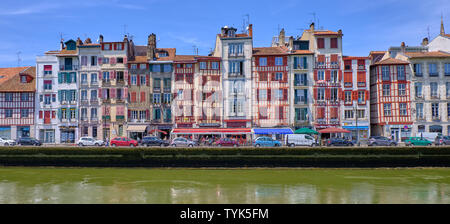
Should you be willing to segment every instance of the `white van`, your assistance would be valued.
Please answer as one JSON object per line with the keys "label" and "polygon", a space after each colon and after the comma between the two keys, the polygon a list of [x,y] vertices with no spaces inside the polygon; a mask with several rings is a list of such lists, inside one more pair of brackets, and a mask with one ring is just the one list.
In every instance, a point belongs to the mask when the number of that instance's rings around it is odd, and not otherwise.
{"label": "white van", "polygon": [[419,132],[421,133],[417,133],[415,137],[422,137],[434,143],[436,139],[436,138],[438,135],[438,133],[428,132]]}
{"label": "white van", "polygon": [[287,134],[285,137],[285,145],[290,147],[299,146],[312,146],[310,147],[316,146],[318,145],[316,141],[312,136],[305,134]]}

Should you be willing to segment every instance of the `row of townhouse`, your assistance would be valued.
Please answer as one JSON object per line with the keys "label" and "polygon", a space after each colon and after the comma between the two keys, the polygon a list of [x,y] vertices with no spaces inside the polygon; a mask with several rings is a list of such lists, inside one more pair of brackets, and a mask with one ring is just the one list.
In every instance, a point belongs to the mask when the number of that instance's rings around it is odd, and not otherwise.
{"label": "row of townhouse", "polygon": [[[236,28],[224,26],[216,37],[215,48],[208,56],[192,55],[176,55],[176,48],[156,48],[156,34],[149,35],[147,45],[136,45],[126,35],[122,41],[106,42],[100,34],[98,43],[92,43],[91,39],[62,42],[58,51],[49,51],[36,59],[36,66],[34,107],[30,109],[35,118],[28,133],[47,143],[72,143],[81,136],[109,139],[118,136],[126,136],[137,139],[153,133],[167,139],[173,134],[233,135],[245,139],[251,138],[251,128],[271,129],[270,133],[279,138],[286,128],[297,129],[305,126],[318,130],[330,127],[337,127],[351,130],[349,137],[365,140],[371,135],[393,136],[396,140],[422,132],[438,132],[448,135],[449,127],[450,63],[449,46],[450,36],[443,32],[429,43],[427,39],[418,47],[403,46],[390,48],[386,51],[372,51],[368,57],[344,56],[343,51],[342,31],[318,30],[312,24],[300,37],[286,36],[284,29],[273,39],[270,47],[254,47],[252,24],[244,33],[238,33]],[[19,135],[16,129],[2,118],[1,133],[14,132],[11,137]],[[0,109],[0,116],[5,119],[9,109]]]}

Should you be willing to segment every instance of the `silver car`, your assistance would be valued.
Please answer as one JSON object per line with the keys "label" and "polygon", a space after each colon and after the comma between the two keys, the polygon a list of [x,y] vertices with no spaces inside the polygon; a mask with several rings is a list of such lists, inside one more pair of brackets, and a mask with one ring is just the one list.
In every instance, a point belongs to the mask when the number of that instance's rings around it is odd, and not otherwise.
{"label": "silver car", "polygon": [[104,141],[100,140],[97,140],[91,137],[82,137],[78,140],[77,144],[80,146],[102,146],[104,145]]}
{"label": "silver car", "polygon": [[173,139],[170,144],[170,145],[174,147],[179,146],[186,146],[190,147],[197,146],[198,144],[197,142],[190,140],[187,139],[182,137],[178,137],[174,139]]}
{"label": "silver car", "polygon": [[12,146],[16,144],[17,143],[13,140],[9,139],[5,137],[0,137],[0,145],[3,146]]}

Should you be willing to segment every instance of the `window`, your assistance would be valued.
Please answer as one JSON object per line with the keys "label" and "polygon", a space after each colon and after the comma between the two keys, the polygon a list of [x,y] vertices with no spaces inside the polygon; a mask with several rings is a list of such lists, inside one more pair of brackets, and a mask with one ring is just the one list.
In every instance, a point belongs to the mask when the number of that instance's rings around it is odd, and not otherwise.
{"label": "window", "polygon": [[317,79],[320,80],[325,80],[325,74],[324,76],[325,71],[323,70],[319,70],[317,74],[318,74]]}
{"label": "window", "polygon": [[243,62],[239,61],[230,61],[229,64],[229,73],[234,73],[241,74],[241,72],[243,69]]}
{"label": "window", "polygon": [[49,105],[47,104],[51,104],[51,95],[48,94],[44,96],[44,104]]}
{"label": "window", "polygon": [[91,66],[96,66],[97,64],[97,59],[98,61],[97,56],[91,56]]}
{"label": "window", "polygon": [[275,73],[275,80],[278,81],[282,81],[283,79],[283,73],[282,72],[279,72]]}
{"label": "window", "polygon": [[164,64],[163,67],[163,72],[167,72],[165,73],[170,72],[172,71],[172,65],[170,64]]}
{"label": "window", "polygon": [[391,104],[389,103],[390,104],[385,104],[383,105],[384,109],[384,116],[391,116]]}
{"label": "window", "polygon": [[352,110],[345,110],[344,113],[345,119],[353,119],[353,117],[354,111]]}
{"label": "window", "polygon": [[5,118],[12,118],[13,110],[11,109],[5,109]]}
{"label": "window", "polygon": [[414,70],[414,72],[417,77],[421,77],[422,75],[422,71],[421,64],[414,64],[413,68]]}
{"label": "window", "polygon": [[91,114],[91,119],[97,118],[97,108],[91,108],[91,113],[90,116]]}
{"label": "window", "polygon": [[161,72],[161,65],[159,64],[156,64],[152,65],[152,72]]}
{"label": "window", "polygon": [[361,110],[357,110],[357,118],[360,119],[360,118],[363,119],[365,118],[365,110],[363,109]]}
{"label": "window", "polygon": [[307,103],[307,99],[308,91],[307,89],[295,89],[294,92],[294,103],[296,104],[301,103],[305,104]]}
{"label": "window", "polygon": [[169,104],[171,101],[171,94],[169,93],[164,93],[164,94],[163,98],[164,97],[163,101],[164,103]]}
{"label": "window", "polygon": [[339,81],[338,78],[338,71],[336,70],[332,70],[331,73],[331,78],[330,76],[331,80],[329,80],[333,83],[337,83]]}
{"label": "window", "polygon": [[110,50],[110,44],[104,44],[103,47],[104,45],[104,50]]}
{"label": "window", "polygon": [[418,82],[419,83],[415,83],[415,95],[417,98],[421,98],[423,97],[422,90],[422,83]]}
{"label": "window", "polygon": [[433,103],[431,104],[432,108],[432,115],[433,119],[439,118],[439,103]]}
{"label": "window", "polygon": [[331,88],[331,100],[333,101],[337,101],[338,99],[338,88]]}
{"label": "window", "polygon": [[97,99],[98,95],[97,94],[97,90],[91,90],[91,96],[90,97],[91,101],[95,101]]}
{"label": "window", "polygon": [[444,72],[446,76],[450,76],[450,63],[445,63],[444,66]]}
{"label": "window", "polygon": [[102,59],[103,62],[101,63],[105,64],[109,64],[109,58],[105,57],[103,58]]}
{"label": "window", "polygon": [[107,71],[103,72],[103,81],[108,82],[109,82],[110,76],[109,77],[109,72],[105,72]]}
{"label": "window", "polygon": [[243,45],[242,43],[238,43],[236,44],[229,44],[229,54],[235,55],[236,54],[242,54],[243,52]]}
{"label": "window", "polygon": [[398,86],[398,92],[399,96],[405,96],[406,94],[406,84],[404,83],[399,83]]}
{"label": "window", "polygon": [[283,90],[281,89],[277,89],[276,92],[276,99],[278,100],[282,100],[283,98]]}
{"label": "window", "polygon": [[159,78],[154,78],[153,83],[153,89],[160,89],[161,87],[161,79]]}
{"label": "window", "polygon": [[131,75],[131,85],[137,85],[137,75]]}
{"label": "window", "polygon": [[400,103],[399,106],[399,115],[402,116],[406,116],[407,114],[407,104],[405,103]]}
{"label": "window", "polygon": [[44,80],[44,90],[52,90],[52,80]]}
{"label": "window", "polygon": [[217,70],[219,69],[219,62],[211,62],[211,65],[212,69]]}
{"label": "window", "polygon": [[294,74],[294,86],[306,86],[308,85],[307,74]]}
{"label": "window", "polygon": [[422,119],[424,118],[423,109],[423,103],[417,103],[416,106],[416,115],[417,119]]}
{"label": "window", "polygon": [[153,111],[153,119],[156,120],[160,120],[161,118],[161,109],[159,108],[154,108]]}
{"label": "window", "polygon": [[21,100],[22,102],[27,101],[29,101],[29,97],[30,98],[28,93],[21,93],[20,97],[21,95]]}
{"label": "window", "polygon": [[87,119],[87,108],[81,108],[81,118],[84,119],[82,120]]}
{"label": "window", "polygon": [[20,76],[21,82],[22,83],[27,83],[27,76],[23,75]]}
{"label": "window", "polygon": [[397,79],[400,80],[405,80],[406,78],[405,71],[405,67],[403,66],[397,66]]}
{"label": "window", "polygon": [[21,118],[27,118],[29,115],[29,110],[27,109],[21,109]]}
{"label": "window", "polygon": [[131,111],[131,117],[133,120],[137,120],[138,118],[138,111],[133,111],[135,110]]}
{"label": "window", "polygon": [[207,68],[206,64],[207,66],[206,62],[202,62],[198,63],[200,64],[200,69],[207,69]]}
{"label": "window", "polygon": [[366,99],[365,95],[365,91],[358,91],[358,103],[360,104],[364,104],[365,102],[365,97]]}
{"label": "window", "polygon": [[338,43],[337,38],[331,38],[330,41],[330,48],[338,48]]}
{"label": "window", "polygon": [[258,90],[259,92],[259,100],[263,101],[267,100],[267,90],[265,89],[260,89]]}
{"label": "window", "polygon": [[430,63],[429,66],[429,76],[438,76],[437,69],[437,64],[435,63]]}
{"label": "window", "polygon": [[130,69],[134,69],[133,70],[137,69],[137,64],[131,64]]}
{"label": "window", "polygon": [[318,88],[317,95],[317,100],[325,100],[325,89],[323,88]]}
{"label": "window", "polygon": [[344,100],[346,104],[350,104],[352,101],[352,97],[351,99],[352,93],[352,91],[344,91]]}
{"label": "window", "polygon": [[146,85],[146,75],[140,75],[140,85]]}
{"label": "window", "polygon": [[91,84],[93,84],[97,83],[97,74],[95,73],[91,73]]}
{"label": "window", "polygon": [[446,85],[446,95],[448,99],[450,96],[450,82],[447,82]]}
{"label": "window", "polygon": [[5,101],[10,102],[14,101],[13,100],[13,93],[5,93]]}
{"label": "window", "polygon": [[260,57],[259,60],[259,66],[267,66],[267,58],[265,57]]}
{"label": "window", "polygon": [[[123,58],[122,57],[118,57],[117,59],[117,63],[119,63],[123,64]],[[119,46],[120,46],[120,45],[119,44]]]}
{"label": "window", "polygon": [[87,74],[86,73],[82,73],[81,76],[81,83],[83,84],[87,84]]}
{"label": "window", "polygon": [[430,94],[432,98],[437,98],[438,96],[438,84],[435,82],[431,82],[430,85]]}
{"label": "window", "polygon": [[153,103],[156,104],[160,104],[161,102],[161,94],[159,93],[154,93],[153,96]]}
{"label": "window", "polygon": [[[115,46],[116,44],[116,49],[119,50],[123,50],[123,45],[120,43],[116,43]],[[122,61],[121,63],[123,63]]]}
{"label": "window", "polygon": [[44,65],[44,76],[47,75],[51,75],[52,73],[52,65]]}
{"label": "window", "polygon": [[146,111],[139,111],[139,119],[142,120],[146,120]]}
{"label": "window", "polygon": [[160,52],[158,53],[159,57],[167,57],[168,56],[167,52]]}
{"label": "window", "polygon": [[391,88],[390,84],[383,84],[383,96],[390,96],[390,86]]}
{"label": "window", "polygon": [[177,91],[177,95],[179,99],[183,100],[183,89],[182,91],[181,89]]}
{"label": "window", "polygon": [[324,42],[324,38],[317,38],[317,46],[319,49],[323,49],[325,45]]}
{"label": "window", "polygon": [[389,66],[382,66],[382,80],[385,81],[389,81],[390,79],[390,77]]}
{"label": "window", "polygon": [[81,100],[87,100],[87,90],[81,90]]}
{"label": "window", "polygon": [[303,121],[307,120],[307,108],[295,108],[295,120],[298,121]]}
{"label": "window", "polygon": [[281,57],[275,57],[275,65],[278,66],[282,66],[283,64],[283,58]]}
{"label": "window", "polygon": [[76,117],[76,110],[73,108],[71,108],[70,111],[70,119],[75,119]]}

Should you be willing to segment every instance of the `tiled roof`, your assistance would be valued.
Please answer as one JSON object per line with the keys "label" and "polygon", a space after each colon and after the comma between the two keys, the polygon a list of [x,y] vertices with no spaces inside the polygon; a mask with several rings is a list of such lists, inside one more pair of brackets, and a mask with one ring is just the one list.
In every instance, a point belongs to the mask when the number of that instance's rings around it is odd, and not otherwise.
{"label": "tiled roof", "polygon": [[401,60],[393,58],[388,58],[386,59],[375,63],[375,65],[387,65],[404,64],[409,64],[408,62]]}
{"label": "tiled roof", "polygon": [[[29,67],[22,67],[4,68],[0,68],[0,91],[3,92],[24,92],[35,91],[36,85],[35,79],[36,75],[36,71],[35,67],[27,66]],[[27,83],[21,83],[20,76],[20,74],[26,74],[32,77],[31,82]]]}
{"label": "tiled roof", "polygon": [[450,57],[450,54],[438,51],[435,51],[431,52],[407,52],[404,54],[410,58],[429,58],[446,57]]}
{"label": "tiled roof", "polygon": [[[338,32],[336,32],[328,30],[316,30],[315,32],[314,30],[314,35],[342,35],[342,32],[341,34]],[[308,30],[304,30],[307,32],[311,32],[311,31],[309,28]]]}
{"label": "tiled roof", "polygon": [[447,34],[443,35],[450,38],[450,34]]}
{"label": "tiled roof", "polygon": [[289,53],[284,49],[280,47],[262,47],[258,48],[253,48],[253,55],[285,55]]}
{"label": "tiled roof", "polygon": [[174,61],[194,61],[196,58],[196,56],[194,55],[176,55],[174,59]]}
{"label": "tiled roof", "polygon": [[370,59],[369,57],[357,56],[343,56],[343,59],[346,60],[355,60],[362,59],[367,60],[365,59]]}
{"label": "tiled roof", "polygon": [[68,50],[64,49],[62,50],[58,50],[48,51],[44,54],[62,55],[60,56],[65,55],[77,55],[77,51],[75,50]]}
{"label": "tiled roof", "polygon": [[292,50],[290,54],[314,54],[314,52],[307,50]]}
{"label": "tiled roof", "polygon": [[146,63],[148,62],[147,57],[148,56],[135,56],[135,59],[133,60],[129,60],[128,63]]}
{"label": "tiled roof", "polygon": [[[156,56],[157,58],[156,62],[157,61],[173,61],[175,57],[176,52],[176,48],[157,48]],[[159,51],[163,51],[167,52],[168,56],[166,57],[160,57],[158,52],[161,52]]]}
{"label": "tiled roof", "polygon": [[144,46],[140,45],[135,45],[135,55],[138,56],[146,56],[147,54],[147,46],[143,45]]}

